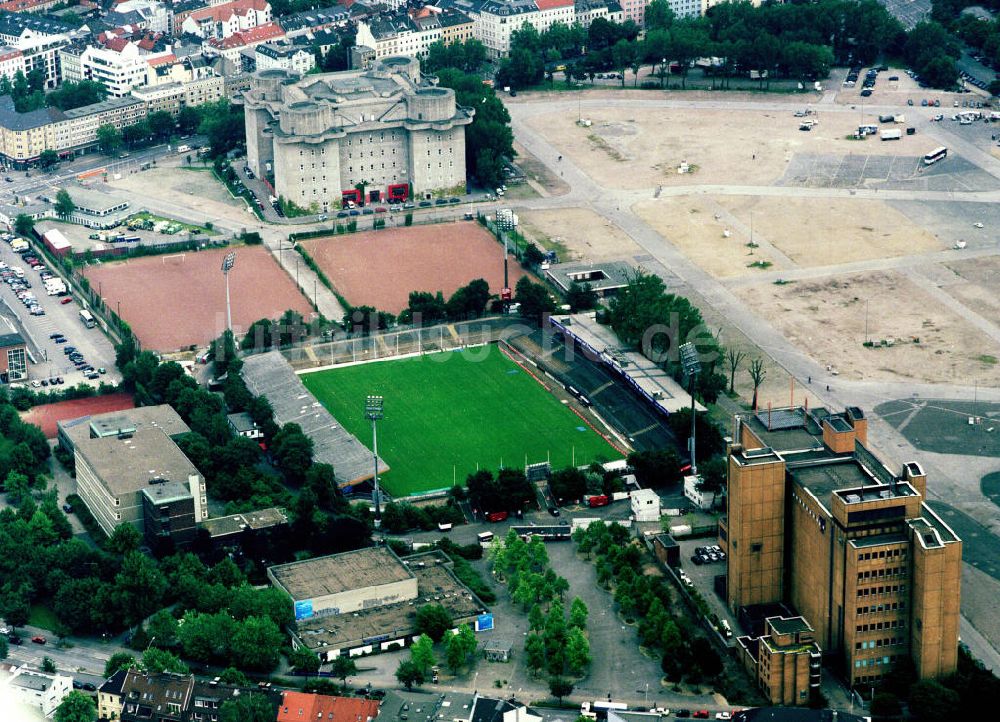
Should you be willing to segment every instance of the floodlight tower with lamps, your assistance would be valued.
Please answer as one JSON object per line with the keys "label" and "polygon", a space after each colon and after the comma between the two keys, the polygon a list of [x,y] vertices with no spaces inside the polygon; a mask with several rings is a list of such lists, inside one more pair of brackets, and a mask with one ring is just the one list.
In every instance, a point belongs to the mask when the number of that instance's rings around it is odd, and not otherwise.
{"label": "floodlight tower with lamps", "polygon": [[374,527],[379,530],[381,526],[380,491],[378,473],[377,432],[377,421],[384,418],[384,400],[382,396],[370,395],[365,398],[365,415],[372,423],[373,445],[374,479],[374,492],[375,512]]}
{"label": "floodlight tower with lamps", "polygon": [[227,330],[232,331],[231,308],[230,299],[229,272],[233,269],[236,255],[235,251],[230,251],[225,257],[222,264],[221,269],[224,275],[226,284],[226,296]]}
{"label": "floodlight tower with lamps", "polygon": [[691,433],[689,441],[689,451],[691,463],[691,476],[697,475],[697,471],[695,447],[696,432],[695,387],[695,381],[700,369],[700,363],[698,359],[698,351],[693,343],[688,342],[681,345],[679,349],[680,361],[685,374],[689,379],[689,391],[691,398]]}

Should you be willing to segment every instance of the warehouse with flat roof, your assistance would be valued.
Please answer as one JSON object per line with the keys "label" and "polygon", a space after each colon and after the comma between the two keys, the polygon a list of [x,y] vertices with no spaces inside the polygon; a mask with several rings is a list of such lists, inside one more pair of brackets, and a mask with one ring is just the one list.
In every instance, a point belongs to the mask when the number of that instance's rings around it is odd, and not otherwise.
{"label": "warehouse with flat roof", "polygon": [[324,557],[274,566],[268,569],[268,577],[274,585],[293,598],[296,619],[343,614],[399,602],[409,601],[417,598],[417,581],[414,575],[392,550],[387,547],[362,549]]}

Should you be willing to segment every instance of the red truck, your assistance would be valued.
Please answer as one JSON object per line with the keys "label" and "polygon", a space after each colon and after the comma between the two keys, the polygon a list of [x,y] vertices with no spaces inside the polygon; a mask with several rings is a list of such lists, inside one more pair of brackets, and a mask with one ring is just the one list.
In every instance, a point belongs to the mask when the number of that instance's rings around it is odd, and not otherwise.
{"label": "red truck", "polygon": [[588,505],[592,508],[596,507],[605,506],[609,504],[609,497],[606,495],[596,495],[588,498]]}
{"label": "red truck", "polygon": [[501,522],[508,518],[508,513],[505,511],[500,511],[498,512],[491,512],[486,514],[487,521],[492,523]]}

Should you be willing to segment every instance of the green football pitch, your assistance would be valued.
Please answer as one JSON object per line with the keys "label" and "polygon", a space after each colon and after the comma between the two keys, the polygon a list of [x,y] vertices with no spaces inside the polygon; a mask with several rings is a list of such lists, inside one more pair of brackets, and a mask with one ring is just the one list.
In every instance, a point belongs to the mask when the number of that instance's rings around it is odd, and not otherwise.
{"label": "green football pitch", "polygon": [[482,468],[494,471],[502,466],[521,468],[526,464],[550,460],[553,469],[622,457],[620,453],[494,345],[455,352],[446,352],[393,361],[374,362],[302,375],[303,383],[343,426],[371,449],[371,424],[363,415],[366,395],[384,396],[384,419],[378,423],[379,455],[392,467],[381,479],[386,489],[396,497],[451,487],[453,480],[463,484],[468,474]]}

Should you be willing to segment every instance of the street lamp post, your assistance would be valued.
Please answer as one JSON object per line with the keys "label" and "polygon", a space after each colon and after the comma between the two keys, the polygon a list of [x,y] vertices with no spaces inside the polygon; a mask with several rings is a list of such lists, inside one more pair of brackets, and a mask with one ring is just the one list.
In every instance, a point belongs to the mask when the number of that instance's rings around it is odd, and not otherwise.
{"label": "street lamp post", "polygon": [[377,434],[377,421],[384,418],[384,398],[380,396],[370,395],[365,398],[365,416],[372,422],[374,477],[374,490],[375,516],[374,525],[376,529],[380,529],[381,523],[380,493],[378,471]]}
{"label": "street lamp post", "polygon": [[681,345],[679,349],[681,364],[689,381],[689,391],[691,398],[691,429],[689,443],[689,451],[691,463],[691,476],[697,475],[695,444],[696,435],[695,381],[700,369],[697,349],[691,341]]}
{"label": "street lamp post", "polygon": [[226,328],[231,332],[232,328],[230,296],[229,273],[234,266],[236,254],[235,251],[231,251],[224,258],[221,268],[225,278],[226,288],[226,302],[227,324]]}

